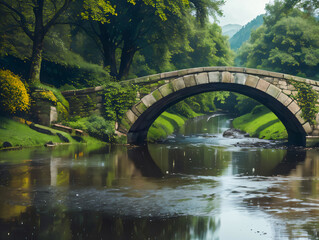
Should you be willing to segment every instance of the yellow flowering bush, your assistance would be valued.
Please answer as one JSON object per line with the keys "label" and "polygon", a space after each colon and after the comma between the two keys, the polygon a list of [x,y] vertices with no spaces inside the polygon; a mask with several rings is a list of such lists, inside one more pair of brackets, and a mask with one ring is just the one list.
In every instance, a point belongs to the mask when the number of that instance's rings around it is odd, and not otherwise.
{"label": "yellow flowering bush", "polygon": [[31,102],[30,97],[25,86],[18,76],[14,74],[8,70],[0,70],[0,111],[7,114],[14,115],[27,112],[29,110]]}
{"label": "yellow flowering bush", "polygon": [[36,91],[32,93],[32,96],[37,99],[42,99],[47,100],[51,102],[55,105],[57,104],[58,100],[52,91],[48,90],[42,90],[40,91]]}
{"label": "yellow flowering bush", "polygon": [[59,102],[57,102],[57,108],[59,120],[63,120],[68,119],[69,114],[67,109]]}

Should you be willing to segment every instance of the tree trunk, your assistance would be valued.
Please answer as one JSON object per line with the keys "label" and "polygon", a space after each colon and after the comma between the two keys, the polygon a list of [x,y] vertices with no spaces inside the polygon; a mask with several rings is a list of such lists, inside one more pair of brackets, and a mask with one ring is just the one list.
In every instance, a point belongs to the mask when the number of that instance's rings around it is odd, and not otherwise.
{"label": "tree trunk", "polygon": [[31,85],[36,85],[34,84],[40,83],[40,76],[42,60],[43,39],[43,37],[42,36],[38,36],[34,39],[33,43],[33,47],[31,60],[30,64],[29,81]]}
{"label": "tree trunk", "polygon": [[42,58],[43,43],[45,32],[44,34],[43,17],[43,12],[44,0],[38,0],[36,5],[33,9],[34,14],[35,18],[35,22],[33,39],[33,44],[32,55],[30,64],[29,81],[31,85],[36,85],[34,84],[40,83],[40,74],[41,70]]}
{"label": "tree trunk", "polygon": [[110,75],[114,77],[117,77],[118,73],[117,70],[117,66],[115,53],[116,51],[116,47],[110,35],[109,34],[109,30],[105,24],[103,24],[99,23],[99,28],[100,32],[99,39],[102,45],[103,51],[103,63],[104,67],[110,66]]}
{"label": "tree trunk", "polygon": [[121,56],[121,60],[119,72],[118,76],[118,80],[122,80],[124,78],[128,76],[131,65],[135,54],[137,50],[137,48],[131,45],[130,42],[131,41],[124,41],[124,44]]}

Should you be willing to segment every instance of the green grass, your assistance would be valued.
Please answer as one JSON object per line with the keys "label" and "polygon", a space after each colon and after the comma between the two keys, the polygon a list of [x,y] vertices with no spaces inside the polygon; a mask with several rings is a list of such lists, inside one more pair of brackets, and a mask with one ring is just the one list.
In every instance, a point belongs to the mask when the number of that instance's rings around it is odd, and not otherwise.
{"label": "green grass", "polygon": [[252,137],[256,137],[264,139],[274,139],[272,140],[281,139],[286,139],[288,136],[287,132],[284,126],[277,117],[274,113],[270,112],[270,110],[264,107],[259,107],[257,112],[253,110],[252,112],[239,117],[233,120],[233,128],[239,129],[248,133]]}
{"label": "green grass", "polygon": [[[2,143],[6,141],[11,143],[15,147],[20,146],[24,147],[35,146],[42,146],[46,143],[50,141],[57,143],[62,143],[59,137],[55,135],[53,136],[45,134],[40,133],[30,128],[25,124],[20,123],[5,117],[0,117],[0,148],[2,147]],[[40,127],[48,129],[54,133],[60,133],[69,139],[70,143],[77,143],[70,135],[64,132],[53,129],[46,127],[42,126]],[[85,143],[91,144],[100,143],[100,141],[94,138],[88,136],[84,136]]]}
{"label": "green grass", "polygon": [[148,133],[148,137],[147,137],[149,142],[152,142],[166,138],[167,136],[171,134],[178,129],[185,123],[185,119],[178,115],[166,112],[164,112],[159,116],[150,128]]}

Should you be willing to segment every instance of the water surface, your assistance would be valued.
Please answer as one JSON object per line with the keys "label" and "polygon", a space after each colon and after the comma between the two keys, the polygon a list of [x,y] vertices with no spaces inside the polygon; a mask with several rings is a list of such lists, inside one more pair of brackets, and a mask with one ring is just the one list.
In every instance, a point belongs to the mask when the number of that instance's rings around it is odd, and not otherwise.
{"label": "water surface", "polygon": [[279,143],[247,138],[235,139],[223,138],[222,133],[231,126],[229,116],[218,115],[197,118],[187,123],[184,129],[161,144],[151,144],[147,147],[105,146],[63,146],[53,149],[42,148],[0,153],[0,239],[246,239],[319,239],[319,155],[317,149],[281,149],[277,147]]}

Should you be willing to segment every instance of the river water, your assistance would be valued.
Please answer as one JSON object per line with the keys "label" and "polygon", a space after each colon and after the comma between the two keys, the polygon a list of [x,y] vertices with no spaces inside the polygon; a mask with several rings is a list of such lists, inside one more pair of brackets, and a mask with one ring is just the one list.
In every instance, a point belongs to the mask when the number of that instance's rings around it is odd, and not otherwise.
{"label": "river water", "polygon": [[216,114],[192,119],[178,133],[159,144],[150,144],[146,147],[116,146],[62,146],[52,149],[46,148],[26,149],[18,151],[0,152],[0,239],[227,239],[247,240],[264,239],[319,239],[319,149],[283,148],[280,143],[248,138],[223,138],[222,133],[230,127],[230,120],[228,116]]}

